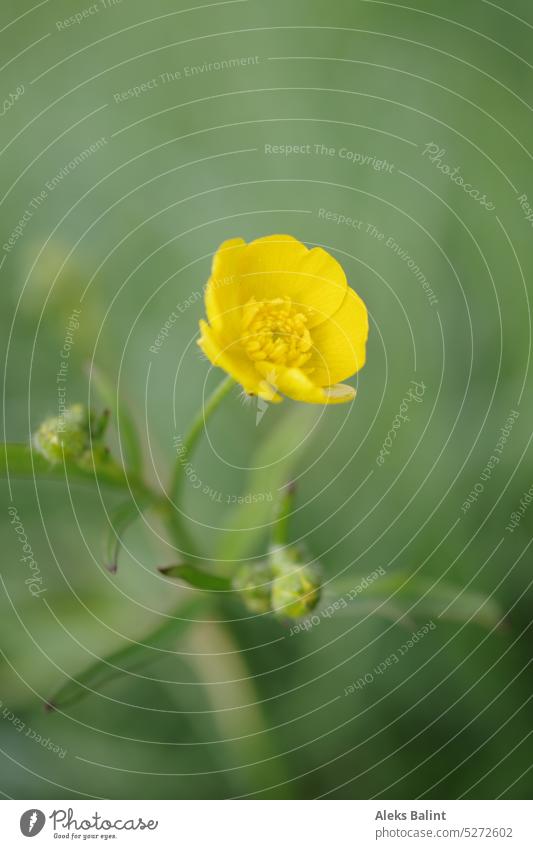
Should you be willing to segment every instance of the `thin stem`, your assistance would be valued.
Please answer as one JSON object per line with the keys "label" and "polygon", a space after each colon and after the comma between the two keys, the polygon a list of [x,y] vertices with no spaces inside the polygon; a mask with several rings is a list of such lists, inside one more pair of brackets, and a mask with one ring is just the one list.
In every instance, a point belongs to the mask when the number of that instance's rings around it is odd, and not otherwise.
{"label": "thin stem", "polygon": [[81,465],[71,460],[65,460],[61,463],[53,464],[38,453],[27,443],[0,443],[0,478],[15,479],[35,479],[57,481],[64,484],[66,475],[70,483],[86,485],[93,490],[96,476],[99,485],[132,492],[137,496],[144,496],[151,502],[157,502],[160,497],[154,490],[137,475],[119,465],[112,457],[91,464]]}
{"label": "thin stem", "polygon": [[185,477],[184,466],[191,456],[204,430],[204,427],[221,402],[235,384],[234,379],[228,376],[217,387],[197,414],[182,444],[183,449],[176,461],[170,491],[171,498],[176,505],[180,499]]}
{"label": "thin stem", "polygon": [[280,498],[273,524],[272,539],[272,543],[276,546],[285,546],[288,541],[288,530],[289,520],[293,510],[296,486],[291,482],[285,488]]}
{"label": "thin stem", "polygon": [[204,431],[204,427],[225,397],[236,383],[232,378],[228,375],[215,389],[194,419],[190,428],[182,444],[180,453],[176,460],[170,488],[170,498],[173,503],[170,519],[175,534],[181,545],[187,546],[188,552],[194,554],[195,546],[183,521],[183,517],[179,507],[182,499],[185,476],[185,466],[190,459],[197,444]]}

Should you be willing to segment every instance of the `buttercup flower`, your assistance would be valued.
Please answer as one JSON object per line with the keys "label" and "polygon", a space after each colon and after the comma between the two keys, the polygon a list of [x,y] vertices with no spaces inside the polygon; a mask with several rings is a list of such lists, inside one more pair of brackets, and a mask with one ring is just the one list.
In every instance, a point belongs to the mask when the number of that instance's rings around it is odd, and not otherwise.
{"label": "buttercup flower", "polygon": [[309,249],[293,237],[286,235],[271,235],[246,244],[242,238],[231,239],[221,245],[214,256],[211,275],[206,287],[205,302],[208,322],[200,321],[201,336],[198,343],[213,365],[223,368],[249,393],[277,403],[285,395],[297,401],[326,404],[350,401],[355,395],[355,388],[340,382],[356,373],[365,363],[368,322],[367,310],[361,298],[349,287],[342,266],[322,248]]}

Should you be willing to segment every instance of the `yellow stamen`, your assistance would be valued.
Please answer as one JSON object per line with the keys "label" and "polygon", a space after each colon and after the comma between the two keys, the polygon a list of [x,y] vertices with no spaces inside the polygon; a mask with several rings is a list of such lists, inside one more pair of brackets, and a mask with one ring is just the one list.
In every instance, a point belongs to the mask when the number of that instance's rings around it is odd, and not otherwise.
{"label": "yellow stamen", "polygon": [[243,333],[241,340],[248,357],[255,362],[265,361],[288,367],[301,367],[310,357],[313,342],[307,325],[307,316],[301,307],[296,308],[289,298],[280,298],[259,302],[252,298],[243,307],[242,321]]}

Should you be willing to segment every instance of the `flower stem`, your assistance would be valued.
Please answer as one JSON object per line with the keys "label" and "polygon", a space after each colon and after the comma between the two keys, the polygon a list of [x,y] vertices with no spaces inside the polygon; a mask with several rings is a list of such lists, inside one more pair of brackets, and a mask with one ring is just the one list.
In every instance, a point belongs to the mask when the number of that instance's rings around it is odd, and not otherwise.
{"label": "flower stem", "polygon": [[190,458],[198,442],[204,431],[205,426],[222,401],[236,383],[229,375],[215,389],[195,417],[182,445],[182,450],[176,460],[170,487],[170,497],[172,504],[172,511],[171,520],[176,537],[180,540],[180,544],[186,547],[189,553],[194,555],[194,545],[186,528],[183,521],[183,514],[179,505],[182,500],[185,477],[185,465]]}
{"label": "flower stem", "polygon": [[272,539],[272,544],[281,547],[286,545],[288,541],[288,532],[289,520],[293,510],[296,486],[291,481],[285,488],[278,503],[276,513],[273,524]]}

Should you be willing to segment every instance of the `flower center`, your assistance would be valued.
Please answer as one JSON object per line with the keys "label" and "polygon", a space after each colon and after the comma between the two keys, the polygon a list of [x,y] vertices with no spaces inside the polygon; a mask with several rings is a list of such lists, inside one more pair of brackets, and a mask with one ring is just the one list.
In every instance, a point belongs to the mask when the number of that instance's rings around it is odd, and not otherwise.
{"label": "flower center", "polygon": [[253,298],[243,307],[243,333],[241,341],[249,358],[254,361],[266,361],[289,367],[300,367],[311,357],[312,340],[307,324],[308,316],[305,307],[295,307],[289,298],[279,298],[263,301],[257,301]]}

